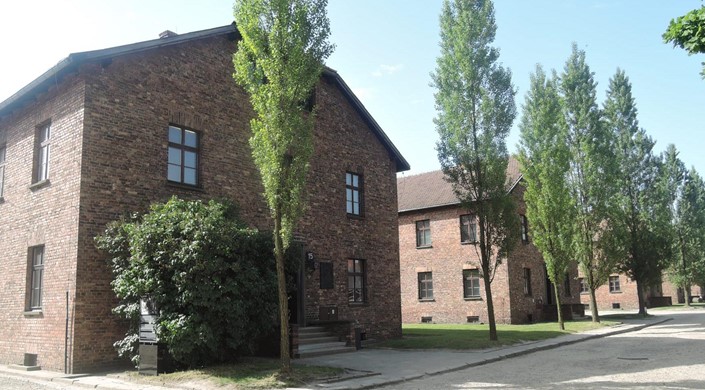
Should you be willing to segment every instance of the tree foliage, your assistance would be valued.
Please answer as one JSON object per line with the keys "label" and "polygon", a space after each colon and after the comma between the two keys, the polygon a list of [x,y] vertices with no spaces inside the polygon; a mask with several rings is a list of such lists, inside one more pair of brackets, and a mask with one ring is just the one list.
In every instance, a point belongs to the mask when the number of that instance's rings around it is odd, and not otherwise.
{"label": "tree foliage", "polygon": [[574,222],[576,213],[575,204],[568,186],[567,177],[570,166],[570,150],[568,146],[567,133],[558,88],[557,76],[548,79],[539,65],[531,76],[530,88],[526,96],[520,126],[520,155],[521,169],[526,186],[524,197],[527,217],[532,223],[532,241],[542,254],[550,281],[554,284],[558,318],[560,328],[564,329],[560,300],[559,288],[562,284],[570,266],[574,261],[573,254]]}
{"label": "tree foliage", "polygon": [[620,255],[615,254],[616,242],[615,225],[609,221],[614,208],[612,203],[615,192],[615,178],[616,162],[612,150],[614,143],[612,135],[603,124],[601,112],[596,101],[596,84],[594,76],[585,60],[585,52],[578,49],[574,43],[572,53],[566,62],[559,86],[563,104],[564,119],[567,126],[568,141],[571,157],[568,178],[568,185],[577,208],[574,229],[574,247],[575,255],[583,271],[584,279],[590,290],[592,315],[593,321],[599,321],[595,296],[595,290],[607,281],[609,274],[613,271],[614,259]]}
{"label": "tree foliage", "polygon": [[493,3],[488,0],[444,0],[440,18],[441,52],[437,60],[436,70],[432,75],[432,85],[437,89],[435,96],[437,115],[434,121],[440,138],[437,144],[438,157],[443,171],[462,205],[477,217],[478,241],[476,245],[480,259],[480,267],[485,285],[491,340],[497,339],[491,291],[491,284],[496,268],[517,239],[518,221],[513,200],[507,192],[506,173],[508,158],[506,139],[516,114],[514,99],[515,93],[511,80],[511,72],[498,64],[499,51],[491,45],[494,40],[496,29]]}
{"label": "tree foliage", "polygon": [[273,313],[277,304],[273,291],[277,283],[272,269],[274,262],[270,235],[246,228],[237,218],[233,206],[218,202],[185,201],[173,197],[166,203],[153,205],[148,213],[113,222],[96,240],[98,248],[109,254],[114,279],[111,284],[120,302],[113,311],[129,321],[131,325],[125,338],[115,343],[121,356],[129,356],[137,363],[137,347],[141,297],[150,299],[159,311],[156,330],[160,342],[164,342],[175,359],[189,367],[230,360],[242,350],[253,348],[252,341],[273,328]]}
{"label": "tree foliage", "polygon": [[[690,11],[684,15],[671,20],[666,31],[662,36],[665,43],[673,43],[674,47],[679,47],[687,51],[689,55],[700,53],[705,53],[705,5],[700,8]],[[705,63],[704,61],[701,76],[705,79]]]}
{"label": "tree foliage", "polygon": [[615,197],[618,208],[613,211],[611,221],[619,231],[619,242],[625,254],[618,259],[618,269],[636,282],[640,314],[646,314],[644,295],[647,288],[661,282],[661,277],[670,256],[671,242],[667,187],[661,185],[661,161],[653,152],[654,142],[638,124],[636,104],[631,92],[631,84],[624,72],[618,69],[610,81],[604,106],[605,124],[615,136],[615,153],[619,169],[616,173],[618,192]]}
{"label": "tree foliage", "polygon": [[688,304],[687,297],[690,293],[690,287],[694,284],[705,285],[705,183],[696,170],[692,168],[684,175],[677,201],[674,226],[675,240],[673,261],[670,271],[670,279],[683,289]]}
{"label": "tree foliage", "polygon": [[313,149],[312,136],[314,113],[307,113],[305,105],[322,72],[324,60],[332,53],[333,46],[327,42],[330,34],[329,22],[326,13],[327,0],[237,0],[234,7],[234,17],[242,38],[238,44],[238,49],[233,58],[235,70],[234,78],[249,94],[256,116],[251,121],[252,136],[250,142],[254,161],[260,172],[266,198],[274,224],[274,240],[278,285],[281,333],[280,338],[282,371],[287,372],[291,370],[289,353],[288,320],[288,306],[285,288],[284,267],[284,253],[290,242],[297,222],[304,210],[304,192],[310,157]]}

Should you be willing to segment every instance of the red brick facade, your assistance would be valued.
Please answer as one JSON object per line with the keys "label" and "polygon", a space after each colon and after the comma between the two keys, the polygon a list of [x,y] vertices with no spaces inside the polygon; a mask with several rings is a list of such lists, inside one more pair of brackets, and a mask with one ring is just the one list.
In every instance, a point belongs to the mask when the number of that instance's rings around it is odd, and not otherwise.
{"label": "red brick facade", "polygon": [[[610,281],[596,289],[595,293],[598,310],[637,310],[639,307],[636,282],[623,274],[614,273],[609,277],[618,280],[619,286],[618,291],[614,282],[610,283]],[[663,298],[670,298],[671,304],[683,303],[683,291],[674,285],[669,280],[665,280],[660,284],[646,289],[645,294],[645,300],[647,307],[664,306],[668,300]],[[590,304],[590,296],[588,292],[582,292],[580,295],[581,303],[588,308]],[[697,286],[691,286],[691,295],[696,296],[701,296],[701,288]]]}
{"label": "red brick facade", "polygon": [[[407,323],[420,323],[423,317],[430,317],[433,323],[463,323],[476,319],[484,323],[488,322],[484,283],[480,277],[480,298],[464,298],[463,269],[479,269],[479,258],[474,245],[461,242],[460,216],[468,213],[457,204],[399,212],[399,236],[402,302],[402,322]],[[552,303],[555,299],[548,296],[546,273],[542,257],[536,248],[530,243],[523,243],[519,236],[515,248],[498,268],[491,286],[496,322],[517,324],[543,320],[544,304]],[[423,300],[419,298],[418,274],[422,272],[431,272],[433,285],[433,300]],[[416,221],[430,220],[431,244],[426,247],[417,247],[416,236]],[[579,304],[579,287],[576,281],[577,269],[570,271],[570,294],[562,293],[561,304]],[[519,214],[524,215],[523,187],[520,183],[511,190],[517,201]],[[524,269],[530,269],[530,294],[525,294],[524,283]],[[413,185],[424,185],[415,180]],[[410,185],[411,181],[399,185]]]}
{"label": "red brick facade", "polygon": [[[4,197],[0,204],[0,283],[4,288],[0,301],[0,363],[21,363],[24,352],[38,354],[38,364],[47,369],[63,370],[66,356],[68,372],[83,372],[119,362],[112,344],[124,335],[125,328],[110,311],[116,301],[109,284],[111,277],[104,255],[95,250],[94,239],[107,223],[129,212],[145,210],[150,203],[167,200],[172,194],[189,199],[231,198],[239,205],[241,216],[255,228],[270,229],[268,210],[248,144],[250,119],[254,115],[245,92],[234,84],[231,55],[235,48],[233,26],[229,32],[185,40],[179,44],[150,46],[149,50],[131,50],[84,62],[35,99],[22,105],[0,105],[0,146],[7,145]],[[314,137],[314,152],[308,182],[308,207],[297,232],[306,252],[314,253],[316,262],[330,262],[333,266],[334,289],[320,289],[319,267],[305,272],[305,317],[317,321],[321,305],[337,308],[338,319],[356,322],[373,338],[399,337],[401,329],[396,181],[395,173],[408,168],[407,164],[333,71],[327,71],[316,89],[317,119]],[[199,133],[199,187],[193,188],[167,182],[168,125],[191,127]],[[45,253],[42,311],[26,312],[29,247],[44,245]],[[38,188],[31,188],[36,126],[51,121],[49,182]],[[362,304],[348,304],[347,259],[363,259],[366,263],[367,300]],[[345,172],[355,172],[364,177],[364,216],[350,218],[346,213]],[[68,332],[68,349],[63,343]]]}

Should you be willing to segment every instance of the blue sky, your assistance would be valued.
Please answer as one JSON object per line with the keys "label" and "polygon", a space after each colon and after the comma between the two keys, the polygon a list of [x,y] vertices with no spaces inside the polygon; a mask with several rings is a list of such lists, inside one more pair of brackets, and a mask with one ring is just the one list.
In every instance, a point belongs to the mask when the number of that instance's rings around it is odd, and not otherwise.
{"label": "blue sky", "polygon": [[[661,35],[671,19],[701,6],[702,1],[626,0],[496,0],[495,5],[498,30],[495,44],[501,51],[500,62],[512,70],[519,116],[529,82],[529,76],[537,63],[560,72],[574,42],[586,52],[588,62],[598,83],[598,100],[602,104],[609,79],[620,66],[632,81],[641,126],[657,141],[656,150],[660,153],[670,142],[675,144],[687,166],[694,166],[701,174],[705,173],[704,139],[705,127],[705,81],[698,76],[705,55],[691,56],[662,42]],[[433,122],[435,111],[430,78],[438,51],[438,18],[441,0],[329,0],[328,10],[332,33],[331,39],[337,47],[327,64],[339,72],[413,167],[406,175],[439,169],[434,146],[437,138]],[[184,33],[232,23],[232,0],[148,0],[69,0],[6,3],[0,16],[0,34],[3,38],[3,59],[0,63],[0,100],[4,100],[72,52],[98,49],[152,39],[165,29]],[[518,117],[507,143],[510,151],[515,151],[518,140]]]}

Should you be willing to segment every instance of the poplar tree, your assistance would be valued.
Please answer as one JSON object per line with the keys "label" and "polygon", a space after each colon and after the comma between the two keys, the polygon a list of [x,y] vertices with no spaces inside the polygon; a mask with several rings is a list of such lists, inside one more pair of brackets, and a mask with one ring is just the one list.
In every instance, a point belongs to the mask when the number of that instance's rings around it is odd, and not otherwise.
{"label": "poplar tree", "polygon": [[618,260],[618,269],[636,282],[639,310],[639,314],[646,315],[645,300],[646,289],[661,281],[662,272],[666,267],[670,255],[671,241],[668,227],[670,223],[667,194],[664,187],[659,185],[660,175],[660,159],[652,153],[655,143],[638,124],[636,104],[631,92],[632,88],[628,78],[619,68],[610,81],[604,106],[605,124],[615,137],[615,154],[619,169],[616,174],[618,192],[615,198],[618,208],[613,211],[610,221],[619,231],[619,242],[625,253]]}
{"label": "poplar tree", "polygon": [[671,280],[683,289],[686,307],[690,305],[689,298],[691,294],[691,285],[696,284],[704,285],[705,279],[705,184],[695,168],[691,168],[684,176],[677,201],[674,231],[675,235],[673,263],[671,267]]}
{"label": "poplar tree", "polygon": [[527,216],[532,224],[532,240],[543,256],[548,276],[554,287],[558,322],[561,330],[565,330],[561,307],[559,286],[562,286],[570,265],[573,261],[573,224],[575,217],[575,204],[568,186],[567,177],[570,166],[570,151],[567,140],[567,133],[558,91],[556,75],[548,79],[541,66],[537,66],[531,77],[530,89],[527,93],[520,125],[520,155],[521,169],[526,186],[524,194]]}
{"label": "poplar tree", "polygon": [[565,65],[560,82],[560,89],[571,157],[568,175],[568,185],[576,205],[577,214],[574,223],[574,252],[583,274],[590,293],[590,305],[593,322],[599,322],[595,290],[605,283],[613,269],[615,255],[613,251],[616,247],[614,225],[610,220],[610,214],[613,210],[612,202],[615,191],[614,174],[616,169],[614,156],[611,150],[614,144],[611,135],[602,122],[602,114],[596,102],[596,84],[594,76],[585,60],[585,52],[579,49],[573,44],[572,53]]}
{"label": "poplar tree", "polygon": [[434,121],[440,138],[436,146],[441,167],[463,207],[477,217],[478,238],[475,246],[480,262],[480,270],[485,288],[490,340],[497,340],[497,334],[491,288],[496,269],[518,239],[518,218],[513,200],[507,190],[506,170],[508,163],[506,140],[516,113],[514,99],[515,91],[511,82],[511,72],[498,64],[499,50],[491,45],[494,40],[496,31],[493,2],[486,0],[444,0],[440,19],[440,53],[435,71],[432,75],[432,85],[436,88],[435,99],[437,115]]}
{"label": "poplar tree", "polygon": [[279,301],[281,370],[286,373],[291,372],[289,344],[289,317],[284,266],[285,252],[291,241],[292,234],[305,206],[304,191],[312,148],[313,113],[307,113],[306,102],[320,77],[324,61],[334,49],[328,42],[330,31],[326,10],[327,0],[237,0],[234,6],[235,22],[242,38],[233,57],[235,69],[234,78],[249,94],[256,116],[250,122],[252,133],[250,144],[254,161],[260,172],[266,198],[274,224],[274,239]]}

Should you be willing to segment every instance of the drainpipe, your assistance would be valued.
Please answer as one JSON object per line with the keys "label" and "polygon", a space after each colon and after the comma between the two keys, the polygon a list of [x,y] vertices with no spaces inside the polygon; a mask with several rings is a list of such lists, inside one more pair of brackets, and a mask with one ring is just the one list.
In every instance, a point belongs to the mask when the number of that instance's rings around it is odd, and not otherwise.
{"label": "drainpipe", "polygon": [[69,333],[68,329],[69,325],[69,292],[67,289],[66,294],[66,306],[65,329],[65,345],[64,368],[64,373],[68,375],[68,341]]}

